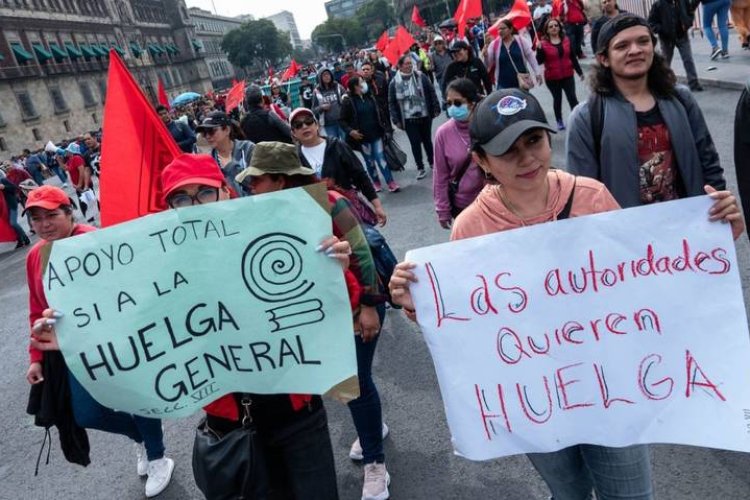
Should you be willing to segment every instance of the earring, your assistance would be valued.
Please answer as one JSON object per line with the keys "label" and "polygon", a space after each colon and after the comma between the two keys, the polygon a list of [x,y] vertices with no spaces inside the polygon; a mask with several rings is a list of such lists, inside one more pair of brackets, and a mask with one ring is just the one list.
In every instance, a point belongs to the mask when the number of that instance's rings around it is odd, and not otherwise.
{"label": "earring", "polygon": [[482,169],[485,177],[485,180],[494,180],[494,178],[490,172],[486,170]]}

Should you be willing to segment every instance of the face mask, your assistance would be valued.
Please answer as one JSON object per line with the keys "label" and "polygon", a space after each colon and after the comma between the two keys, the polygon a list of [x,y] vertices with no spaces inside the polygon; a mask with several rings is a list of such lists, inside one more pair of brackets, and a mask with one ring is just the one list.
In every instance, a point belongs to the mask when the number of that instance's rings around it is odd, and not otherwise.
{"label": "face mask", "polygon": [[367,94],[369,90],[369,87],[367,83],[366,82],[362,82],[361,85],[361,89],[363,94]]}
{"label": "face mask", "polygon": [[452,105],[448,107],[447,112],[448,116],[458,121],[467,121],[469,117],[470,112],[467,104],[462,104],[464,105],[458,106]]}

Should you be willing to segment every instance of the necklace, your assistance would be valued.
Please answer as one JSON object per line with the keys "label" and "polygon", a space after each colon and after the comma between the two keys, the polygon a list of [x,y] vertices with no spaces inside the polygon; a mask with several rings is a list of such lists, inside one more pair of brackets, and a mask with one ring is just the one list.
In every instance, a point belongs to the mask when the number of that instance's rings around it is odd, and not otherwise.
{"label": "necklace", "polygon": [[545,209],[541,212],[530,217],[526,218],[522,216],[520,212],[505,194],[500,184],[495,189],[498,197],[503,204],[520,220],[523,227],[529,225],[528,218],[532,219],[539,216],[545,211],[548,202],[549,192],[549,179],[546,186],[547,187],[545,195]]}

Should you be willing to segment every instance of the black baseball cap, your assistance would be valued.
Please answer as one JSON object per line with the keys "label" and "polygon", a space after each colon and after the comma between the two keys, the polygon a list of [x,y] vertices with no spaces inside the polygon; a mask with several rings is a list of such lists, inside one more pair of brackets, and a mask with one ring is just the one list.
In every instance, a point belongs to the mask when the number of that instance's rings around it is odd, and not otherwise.
{"label": "black baseball cap", "polygon": [[517,139],[526,132],[532,129],[541,128],[556,134],[556,130],[548,124],[545,113],[536,98],[527,92],[515,88],[495,91],[480,102],[476,108],[470,124],[470,134],[473,146],[479,145],[488,155],[497,156],[504,155]]}
{"label": "black baseball cap", "polygon": [[626,29],[637,26],[642,26],[648,28],[654,45],[657,41],[651,27],[646,19],[640,16],[626,12],[618,15],[610,19],[601,27],[597,40],[596,54],[603,54],[607,52],[610,41],[620,32]]}
{"label": "black baseball cap", "polygon": [[200,125],[196,128],[196,132],[204,132],[208,129],[212,129],[220,127],[229,126],[233,123],[232,119],[225,113],[221,111],[215,111],[208,114],[202,121]]}

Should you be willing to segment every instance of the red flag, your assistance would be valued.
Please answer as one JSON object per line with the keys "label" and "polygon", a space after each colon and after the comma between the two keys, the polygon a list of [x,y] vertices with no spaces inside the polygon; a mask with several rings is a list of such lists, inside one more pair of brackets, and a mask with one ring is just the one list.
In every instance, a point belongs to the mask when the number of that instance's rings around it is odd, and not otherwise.
{"label": "red flag", "polygon": [[301,68],[296,61],[292,59],[289,67],[282,76],[282,81],[286,81],[294,77],[298,73]]}
{"label": "red flag", "polygon": [[244,97],[245,88],[245,84],[244,80],[239,82],[238,82],[231,88],[226,97],[225,105],[225,109],[226,113],[231,113],[232,110],[239,106]]}
{"label": "red flag", "polygon": [[419,12],[419,10],[416,4],[413,7],[411,18],[412,23],[423,28],[424,28],[428,25],[427,24],[421,16]]}
{"label": "red flag", "polygon": [[415,40],[405,27],[399,25],[396,31],[394,39],[397,45],[399,53],[399,56],[410,50],[408,49],[417,42]]}
{"label": "red flag", "polygon": [[504,20],[510,20],[517,31],[518,30],[522,30],[532,23],[532,16],[528,6],[524,0],[516,0],[508,13],[497,21],[487,32],[494,38],[499,37],[499,23]]}
{"label": "red flag", "polygon": [[269,66],[268,71],[268,77],[271,78],[275,73],[274,68],[271,66]]}
{"label": "red flag", "polygon": [[237,79],[236,78],[232,78],[231,85],[232,83],[232,87],[233,87],[239,83]]}
{"label": "red flag", "polygon": [[396,66],[399,59],[402,53],[399,50],[399,44],[395,38],[390,40],[387,46],[383,52],[383,54],[392,66]]}
{"label": "red flag", "polygon": [[100,185],[101,217],[102,226],[109,226],[148,214],[164,210],[166,206],[162,201],[160,173],[164,167],[182,152],[151,104],[117,53],[111,49],[103,124],[104,135],[102,144]]}
{"label": "red flag", "polygon": [[390,40],[387,29],[381,35],[377,41],[375,45],[376,49],[382,52],[384,52],[386,49],[390,41]]}
{"label": "red flag", "polygon": [[8,214],[9,216],[7,205],[5,201],[4,196],[0,196],[0,253],[14,250],[17,243],[17,235],[9,223]]}
{"label": "red flag", "polygon": [[454,15],[454,20],[456,21],[458,28],[458,37],[462,39],[465,35],[465,27],[469,19],[477,18],[482,16],[482,0],[461,0]]}
{"label": "red flag", "polygon": [[169,100],[162,82],[161,78],[158,78],[157,89],[157,98],[159,103],[169,109],[170,107]]}

